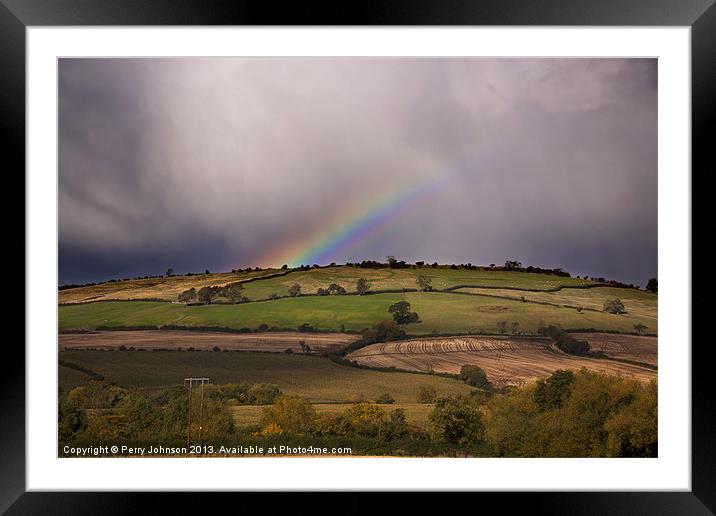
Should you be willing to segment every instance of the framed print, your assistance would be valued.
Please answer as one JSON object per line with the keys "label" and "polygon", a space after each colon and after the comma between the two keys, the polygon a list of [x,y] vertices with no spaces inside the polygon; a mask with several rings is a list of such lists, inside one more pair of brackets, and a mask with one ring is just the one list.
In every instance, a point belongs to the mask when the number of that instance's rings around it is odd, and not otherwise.
{"label": "framed print", "polygon": [[17,515],[67,503],[104,513],[126,496],[121,493],[86,495],[80,491],[527,491],[521,500],[549,513],[631,512],[708,514],[715,506],[707,355],[692,343],[692,171],[711,163],[704,128],[712,118],[715,8],[709,3],[544,6],[397,4],[358,7],[350,16],[322,7],[313,18],[295,7],[276,14],[254,4],[154,4],[151,10],[121,5],[6,1],[2,8],[3,120],[14,168],[26,170],[26,349],[8,357],[3,424],[4,508]]}

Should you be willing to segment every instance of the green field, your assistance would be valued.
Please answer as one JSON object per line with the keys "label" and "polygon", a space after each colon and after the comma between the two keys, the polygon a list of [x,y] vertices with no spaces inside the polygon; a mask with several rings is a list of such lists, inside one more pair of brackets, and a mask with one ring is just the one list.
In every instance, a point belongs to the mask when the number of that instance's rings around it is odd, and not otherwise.
{"label": "green field", "polygon": [[[203,351],[187,352],[129,351],[67,351],[59,353],[61,360],[87,368],[122,386],[147,388],[181,385],[186,376],[208,376],[213,384],[240,383],[274,383],[286,394],[299,395],[315,403],[343,403],[362,400],[374,400],[383,393],[390,393],[397,403],[415,403],[419,389],[423,385],[433,386],[439,395],[466,393],[472,388],[457,380],[435,376],[398,372],[389,372],[355,368],[336,364],[326,357],[293,355],[278,353],[221,352]],[[65,392],[90,380],[89,376],[61,365],[59,372],[60,387]]]}
{"label": "green field", "polygon": [[[433,404],[403,403],[377,405],[387,412],[396,409],[404,409],[407,420],[425,428],[429,425],[429,416],[433,408]],[[237,426],[247,426],[259,424],[264,410],[264,406],[256,405],[242,405],[232,407],[234,417],[234,421]],[[332,404],[313,404],[314,408],[318,414],[326,414],[337,415],[353,405],[347,404],[334,403]]]}
{"label": "green field", "polygon": [[191,276],[176,276],[112,282],[63,290],[59,292],[60,303],[88,302],[100,300],[126,300],[159,299],[169,301],[176,300],[179,293],[192,287],[198,289],[203,286],[220,285],[236,282],[246,282],[243,294],[252,301],[269,299],[272,295],[287,296],[289,287],[298,283],[303,294],[315,294],[319,288],[326,288],[334,282],[350,292],[354,292],[358,278],[368,279],[371,290],[390,290],[417,289],[416,280],[418,276],[429,278],[435,291],[462,285],[478,287],[548,290],[566,286],[574,286],[594,284],[587,280],[543,274],[494,270],[452,269],[448,267],[395,269],[385,268],[374,269],[342,266],[285,271],[274,269],[250,272],[202,274]]}
{"label": "green field", "polygon": [[519,300],[523,297],[527,300],[571,307],[580,307],[588,309],[601,311],[605,301],[617,298],[623,302],[627,313],[631,316],[638,318],[649,327],[649,331],[657,331],[658,299],[657,295],[640,290],[608,287],[596,287],[587,289],[565,288],[556,292],[541,292],[519,291],[504,289],[462,288],[456,291],[485,295],[502,297]]}
{"label": "green field", "polygon": [[[612,315],[604,312],[586,311],[579,312],[575,309],[486,296],[432,292],[424,293],[412,292],[400,294],[379,294],[363,296],[311,296],[233,305],[186,306],[159,302],[107,302],[59,306],[59,326],[61,330],[80,328],[93,329],[99,326],[156,326],[169,324],[189,326],[216,326],[234,328],[256,328],[262,324],[283,328],[296,328],[305,322],[323,331],[361,330],[390,317],[387,309],[391,304],[404,299],[411,303],[412,309],[418,313],[422,322],[404,327],[410,335],[423,335],[433,333],[498,333],[498,322],[518,322],[523,332],[536,332],[541,322],[560,325],[566,329],[594,329],[619,332],[634,332],[633,326],[638,323],[646,324],[650,332],[656,333],[655,317],[638,310],[623,315]],[[581,289],[569,289],[580,294],[585,292]]]}

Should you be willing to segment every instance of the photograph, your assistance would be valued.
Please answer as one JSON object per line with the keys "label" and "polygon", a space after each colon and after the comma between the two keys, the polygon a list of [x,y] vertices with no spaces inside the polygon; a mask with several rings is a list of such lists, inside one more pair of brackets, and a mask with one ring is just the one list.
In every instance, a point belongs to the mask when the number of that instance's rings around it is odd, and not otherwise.
{"label": "photograph", "polygon": [[658,267],[659,59],[647,57],[58,57],[57,62],[57,343],[46,342],[57,355],[57,456],[61,458],[356,458],[658,458]]}

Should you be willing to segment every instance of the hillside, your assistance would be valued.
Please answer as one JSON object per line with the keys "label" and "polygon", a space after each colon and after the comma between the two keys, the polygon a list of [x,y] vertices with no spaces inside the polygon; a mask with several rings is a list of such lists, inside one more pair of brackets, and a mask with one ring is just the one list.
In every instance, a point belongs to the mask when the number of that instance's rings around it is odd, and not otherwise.
{"label": "hillside", "polygon": [[[643,325],[642,331],[657,334],[657,296],[637,289],[608,287],[594,281],[544,274],[495,270],[438,268],[374,269],[340,266],[287,271],[273,270],[120,281],[59,291],[59,330],[93,329],[105,327],[157,327],[168,325],[256,330],[262,325],[276,329],[293,330],[306,323],[318,331],[360,331],[390,317],[387,307],[401,300],[408,301],[420,317],[420,322],[404,326],[410,335],[481,333],[495,334],[503,332],[501,324],[520,333],[534,334],[542,323],[559,325],[568,330],[594,330],[634,334],[636,325]],[[221,299],[212,304],[187,306],[176,302],[178,294],[191,287],[220,286],[241,282],[246,303],[230,304]],[[626,313],[615,315],[601,311],[604,301],[621,298]],[[345,289],[344,295],[317,295],[318,289],[327,289],[333,283]],[[356,295],[356,283],[360,277],[368,280],[370,287],[367,295]],[[432,291],[418,291],[417,277],[428,278]],[[290,298],[289,289],[293,285],[300,285],[300,294]]]}

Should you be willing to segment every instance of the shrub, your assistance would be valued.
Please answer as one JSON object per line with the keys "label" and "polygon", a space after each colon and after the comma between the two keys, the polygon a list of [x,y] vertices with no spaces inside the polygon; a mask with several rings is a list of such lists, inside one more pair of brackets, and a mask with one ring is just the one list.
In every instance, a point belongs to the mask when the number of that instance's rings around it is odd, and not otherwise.
{"label": "shrub", "polygon": [[482,368],[476,365],[463,365],[460,370],[459,377],[462,380],[467,384],[471,386],[483,389],[487,389],[491,388],[491,384]]}
{"label": "shrub", "polygon": [[371,328],[363,331],[361,341],[352,345],[356,349],[365,345],[376,343],[400,340],[406,338],[407,334],[395,321],[386,320],[378,323]]}
{"label": "shrub", "polygon": [[251,386],[248,391],[248,399],[250,403],[260,405],[271,404],[282,394],[278,386],[274,384],[258,383]]}
{"label": "shrub", "polygon": [[378,404],[392,404],[396,401],[395,400],[389,393],[384,393],[379,396],[376,400],[377,405]]}
{"label": "shrub", "polygon": [[436,389],[433,387],[428,385],[424,385],[419,387],[417,398],[417,403],[427,404],[432,403],[435,401],[437,394]]}
{"label": "shrub", "polygon": [[295,297],[301,294],[301,286],[298,284],[293,284],[288,290],[289,295],[292,297]]}
{"label": "shrub", "polygon": [[579,356],[584,356],[588,355],[590,351],[590,347],[587,341],[580,341],[571,336],[560,328],[551,324],[550,326],[540,326],[539,333],[554,340],[556,346],[561,350],[566,353]]}

